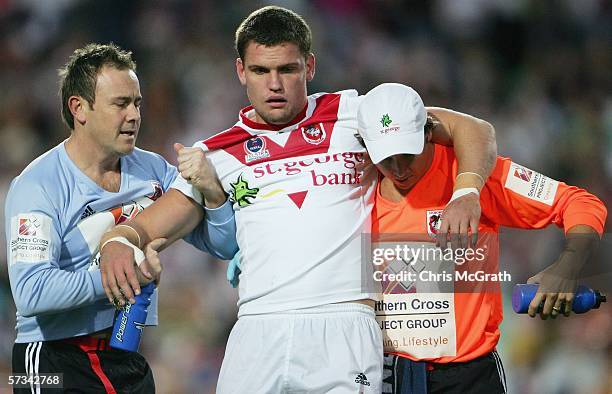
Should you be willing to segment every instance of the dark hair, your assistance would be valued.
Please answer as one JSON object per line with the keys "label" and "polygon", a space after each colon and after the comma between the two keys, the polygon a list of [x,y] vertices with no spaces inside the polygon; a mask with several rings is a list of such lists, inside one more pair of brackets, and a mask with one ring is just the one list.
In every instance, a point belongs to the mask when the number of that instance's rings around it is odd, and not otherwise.
{"label": "dark hair", "polygon": [[425,122],[424,131],[426,135],[428,132],[432,132],[436,127],[440,125],[440,122],[437,117],[436,117],[432,114],[428,112],[427,115],[426,124]]}
{"label": "dark hair", "polygon": [[272,46],[284,43],[293,43],[297,45],[301,53],[306,57],[310,54],[311,50],[312,35],[309,26],[300,15],[288,9],[276,6],[266,6],[255,11],[248,16],[240,25],[236,31],[235,42],[235,47],[239,57],[244,61],[245,52],[246,48],[250,41],[267,46]]}
{"label": "dark hair", "polygon": [[95,101],[95,95],[97,76],[103,66],[111,66],[120,70],[129,69],[135,71],[136,65],[132,58],[132,53],[129,51],[125,51],[113,43],[105,44],[90,43],[84,47],[76,50],[70,57],[67,63],[59,70],[60,84],[60,94],[62,101],[62,115],[65,122],[71,129],[74,129],[74,118],[68,105],[68,99],[72,96],[82,96],[92,108]]}

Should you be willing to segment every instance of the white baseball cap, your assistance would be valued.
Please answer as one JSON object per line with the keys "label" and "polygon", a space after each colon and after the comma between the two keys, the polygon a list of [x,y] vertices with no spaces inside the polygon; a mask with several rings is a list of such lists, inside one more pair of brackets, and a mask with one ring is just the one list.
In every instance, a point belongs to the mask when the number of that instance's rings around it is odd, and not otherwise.
{"label": "white baseball cap", "polygon": [[372,162],[376,164],[388,157],[397,154],[421,154],[424,146],[424,127],[426,123],[427,113],[422,100],[416,91],[408,86],[396,83],[385,83],[374,88],[365,95],[358,109],[358,124],[359,132],[364,141]]}

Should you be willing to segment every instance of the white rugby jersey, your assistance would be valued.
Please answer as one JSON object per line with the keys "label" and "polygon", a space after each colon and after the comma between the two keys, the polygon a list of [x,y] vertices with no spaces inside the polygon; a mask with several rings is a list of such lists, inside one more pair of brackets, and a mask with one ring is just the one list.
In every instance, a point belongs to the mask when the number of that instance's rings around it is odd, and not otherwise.
{"label": "white rugby jersey", "polygon": [[239,121],[231,128],[195,145],[209,152],[207,156],[215,167],[223,187],[233,200],[242,265],[239,289],[239,315],[268,313],[368,298],[378,299],[369,266],[361,262],[361,234],[370,232],[370,216],[374,200],[376,172],[370,161],[365,166],[366,150],[357,140],[357,111],[361,98],[354,89],[333,94],[321,93],[309,96],[307,108],[288,125],[280,126],[259,124],[248,118],[254,109],[249,106],[240,112]]}

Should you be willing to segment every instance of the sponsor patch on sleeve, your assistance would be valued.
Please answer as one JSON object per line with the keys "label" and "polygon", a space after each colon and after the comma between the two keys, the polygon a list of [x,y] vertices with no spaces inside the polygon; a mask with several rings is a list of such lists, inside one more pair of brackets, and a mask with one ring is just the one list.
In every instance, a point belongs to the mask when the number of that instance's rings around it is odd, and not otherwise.
{"label": "sponsor patch on sleeve", "polygon": [[518,194],[528,198],[551,206],[553,204],[559,182],[555,180],[513,162],[512,161],[507,177],[505,185],[506,188],[515,192]]}
{"label": "sponsor patch on sleeve", "polygon": [[11,218],[11,233],[10,244],[11,256],[10,263],[11,265],[18,262],[35,263],[49,260],[50,253],[51,233],[51,229],[52,223],[51,218],[43,214],[33,213],[28,213],[24,214],[19,214]]}

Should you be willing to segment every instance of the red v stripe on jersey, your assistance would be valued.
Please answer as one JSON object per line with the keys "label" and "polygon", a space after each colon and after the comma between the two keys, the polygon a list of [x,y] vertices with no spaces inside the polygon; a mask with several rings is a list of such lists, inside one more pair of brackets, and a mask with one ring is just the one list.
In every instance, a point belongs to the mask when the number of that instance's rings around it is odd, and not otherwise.
{"label": "red v stripe on jersey", "polygon": [[[297,125],[296,129],[289,131],[290,135],[284,147],[274,141],[264,133],[255,136],[238,125],[231,128],[204,141],[209,150],[221,149],[232,155],[243,164],[249,166],[265,162],[328,152],[332,135],[337,118],[337,114],[341,96],[337,94],[324,94],[316,99],[316,106],[312,115]],[[325,138],[318,145],[307,141],[303,134],[303,130],[309,126],[316,126],[325,131]],[[261,153],[261,158],[247,160],[250,152],[246,148],[247,139],[262,139],[258,143],[264,147],[257,153]]]}
{"label": "red v stripe on jersey", "polygon": [[202,142],[207,146],[209,150],[216,150],[221,149],[226,150],[231,147],[237,145],[241,145],[247,140],[253,137],[253,136],[245,130],[237,126],[233,126],[233,127],[229,129],[207,139]]}

